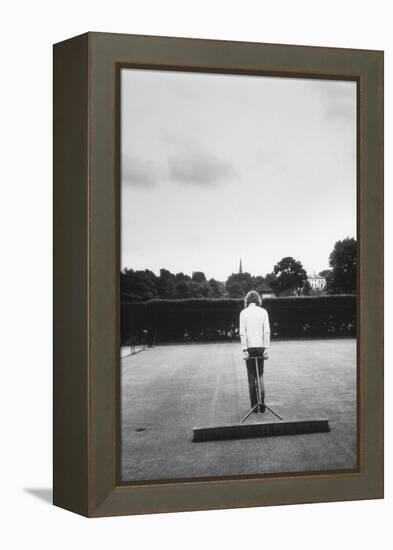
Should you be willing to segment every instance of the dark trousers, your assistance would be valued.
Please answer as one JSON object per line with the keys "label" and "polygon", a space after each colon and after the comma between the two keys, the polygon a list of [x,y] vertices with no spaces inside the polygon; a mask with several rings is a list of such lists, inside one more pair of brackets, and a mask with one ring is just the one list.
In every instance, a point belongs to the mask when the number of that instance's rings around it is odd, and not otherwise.
{"label": "dark trousers", "polygon": [[248,377],[249,391],[251,406],[254,407],[258,401],[257,397],[258,383],[256,375],[256,367],[255,363],[257,362],[257,368],[259,376],[260,389],[261,393],[261,400],[264,404],[265,392],[263,379],[264,367],[264,358],[255,360],[254,357],[262,357],[264,352],[265,348],[261,347],[262,348],[248,348],[249,357],[246,361],[247,373]]}

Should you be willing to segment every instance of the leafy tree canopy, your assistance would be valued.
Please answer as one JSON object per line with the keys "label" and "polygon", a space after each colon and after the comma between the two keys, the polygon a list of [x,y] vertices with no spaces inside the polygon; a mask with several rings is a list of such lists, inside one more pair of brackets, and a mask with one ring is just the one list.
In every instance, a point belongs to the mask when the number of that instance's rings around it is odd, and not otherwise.
{"label": "leafy tree canopy", "polygon": [[306,296],[308,296],[312,294],[312,289],[309,281],[307,280],[306,280],[302,289],[302,294]]}
{"label": "leafy tree canopy", "polygon": [[276,278],[276,279],[273,283],[273,288],[280,294],[288,291],[299,294],[307,278],[307,274],[300,261],[295,260],[293,257],[285,257],[276,264],[273,272]]}
{"label": "leafy tree canopy", "polygon": [[320,276],[325,278],[326,280],[329,276],[330,278],[331,273],[332,273],[330,269],[325,269],[327,270],[324,270],[320,272],[319,273]]}
{"label": "leafy tree canopy", "polygon": [[206,277],[204,273],[200,271],[194,271],[192,275],[192,280],[198,283],[202,283],[206,281]]}
{"label": "leafy tree canopy", "polygon": [[209,284],[212,291],[212,298],[220,298],[224,296],[225,290],[225,285],[221,282],[213,278],[212,278],[210,279],[209,280]]}
{"label": "leafy tree canopy", "polygon": [[227,293],[229,297],[243,297],[248,291],[253,289],[254,285],[254,279],[248,271],[243,273],[234,273],[229,276],[226,282],[225,287]]}
{"label": "leafy tree canopy", "polygon": [[353,238],[347,238],[336,242],[329,258],[329,263],[332,268],[331,279],[331,285],[333,293],[352,293],[356,292],[356,276],[357,254],[357,249],[356,240]]}
{"label": "leafy tree canopy", "polygon": [[155,274],[149,270],[133,270],[125,269],[121,274],[121,287],[122,299],[134,301],[144,301],[149,300],[158,296],[157,282]]}

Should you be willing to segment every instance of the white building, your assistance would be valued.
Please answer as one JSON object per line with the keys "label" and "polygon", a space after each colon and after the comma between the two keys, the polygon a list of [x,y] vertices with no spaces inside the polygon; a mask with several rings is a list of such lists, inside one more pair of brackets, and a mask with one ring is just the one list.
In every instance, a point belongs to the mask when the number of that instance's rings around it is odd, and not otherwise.
{"label": "white building", "polygon": [[270,286],[265,283],[264,283],[261,290],[259,292],[262,298],[262,299],[267,298],[275,298],[276,296],[276,295],[274,291]]}
{"label": "white building", "polygon": [[310,285],[312,290],[316,290],[321,291],[325,289],[326,287],[326,279],[320,275],[316,275],[315,272],[311,275],[308,275],[308,281]]}

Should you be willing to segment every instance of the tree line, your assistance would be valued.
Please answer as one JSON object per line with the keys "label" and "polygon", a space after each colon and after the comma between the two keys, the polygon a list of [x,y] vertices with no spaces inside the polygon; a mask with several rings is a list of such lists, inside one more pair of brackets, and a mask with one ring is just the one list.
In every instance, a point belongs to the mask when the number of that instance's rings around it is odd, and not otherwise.
{"label": "tree line", "polygon": [[[311,288],[307,278],[307,274],[301,262],[291,257],[285,257],[275,264],[273,271],[264,275],[252,275],[247,272],[230,274],[226,281],[219,281],[213,278],[208,279],[202,271],[196,271],[189,275],[182,272],[173,273],[167,269],[162,268],[158,276],[150,270],[135,270],[126,268],[121,273],[121,292],[122,302],[142,302],[157,298],[166,299],[213,298],[242,298],[249,290],[254,289],[261,293],[270,289],[278,296],[303,295],[311,295],[315,293]],[[322,271],[320,275],[326,279],[327,286],[323,293],[332,294],[348,294],[356,292],[356,240],[352,238],[347,238],[336,242],[329,258],[330,269]]]}

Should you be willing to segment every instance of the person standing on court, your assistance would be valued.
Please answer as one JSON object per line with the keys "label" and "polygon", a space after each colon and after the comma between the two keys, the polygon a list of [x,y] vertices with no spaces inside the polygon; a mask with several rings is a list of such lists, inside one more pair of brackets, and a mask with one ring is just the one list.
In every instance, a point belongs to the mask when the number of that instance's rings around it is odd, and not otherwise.
{"label": "person standing on court", "polygon": [[[260,408],[261,412],[265,412],[265,407],[264,403],[265,395],[265,391],[263,379],[264,365],[264,360],[269,359],[270,337],[270,330],[269,319],[267,311],[261,307],[262,303],[261,297],[255,290],[248,292],[244,300],[245,308],[240,312],[239,330],[244,357],[246,361],[251,407],[254,407],[258,403],[257,394],[257,383],[255,363],[255,359],[252,358],[258,357],[257,361],[261,392],[261,400],[263,404]],[[259,412],[255,408],[254,413]]]}

